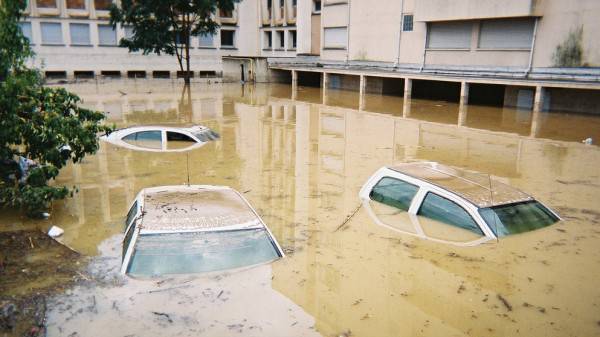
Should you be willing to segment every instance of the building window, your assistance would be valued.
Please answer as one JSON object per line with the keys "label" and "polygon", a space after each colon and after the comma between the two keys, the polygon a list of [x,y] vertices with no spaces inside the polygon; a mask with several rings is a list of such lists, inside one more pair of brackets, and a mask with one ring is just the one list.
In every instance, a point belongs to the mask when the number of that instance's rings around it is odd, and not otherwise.
{"label": "building window", "polygon": [[503,19],[499,20],[485,20],[481,21],[478,47],[484,49],[530,49],[533,37],[534,24],[534,20],[530,19]]}
{"label": "building window", "polygon": [[62,32],[62,28],[61,23],[40,22],[40,24],[42,39],[42,44],[59,45],[63,44]]}
{"label": "building window", "polygon": [[222,18],[233,18],[233,12],[231,10],[227,10],[219,9],[219,16]]}
{"label": "building window", "polygon": [[56,0],[36,0],[36,6],[39,8],[57,8],[57,4]]}
{"label": "building window", "polygon": [[71,45],[90,45],[90,32],[89,25],[87,24],[74,23],[70,23],[69,27],[71,40]]}
{"label": "building window", "polygon": [[289,41],[291,41],[291,48],[295,49],[297,46],[297,34],[296,30],[290,30],[289,33]]}
{"label": "building window", "polygon": [[132,26],[125,26],[124,29],[124,34],[126,39],[132,39],[134,35],[134,30]]}
{"label": "building window", "polygon": [[324,48],[337,49],[345,49],[347,42],[347,27],[325,27],[324,30]]}
{"label": "building window", "polygon": [[214,35],[210,33],[203,33],[199,35],[199,46],[202,47],[213,47],[214,45]]}
{"label": "building window", "polygon": [[28,39],[30,44],[34,43],[33,42],[32,31],[31,23],[29,22],[19,22],[19,25],[21,29],[23,36]]}
{"label": "building window", "polygon": [[314,0],[313,3],[313,12],[318,13],[322,12],[321,11],[321,1],[319,0]]}
{"label": "building window", "polygon": [[98,10],[103,10],[107,11],[110,10],[110,7],[112,3],[112,0],[94,0],[95,9]]}
{"label": "building window", "polygon": [[67,0],[66,3],[67,10],[68,9],[78,9],[83,10],[86,8],[85,3],[87,1],[83,0]]}
{"label": "building window", "polygon": [[278,43],[279,41],[278,47],[281,48],[285,48],[285,36],[284,31],[277,31]]}
{"label": "building window", "polygon": [[235,31],[233,30],[221,30],[221,46],[224,47],[234,47],[235,45]]}
{"label": "building window", "polygon": [[285,0],[281,0],[279,1],[280,13],[280,18],[283,18],[284,16]]}
{"label": "building window", "polygon": [[432,49],[470,49],[472,30],[472,22],[468,21],[459,21],[455,22],[438,22],[429,24],[427,38],[427,48]]}
{"label": "building window", "polygon": [[412,31],[413,31],[413,15],[411,14],[407,15],[404,15],[403,18],[403,31],[407,32]]}
{"label": "building window", "polygon": [[264,32],[265,36],[265,45],[267,49],[271,49],[272,47],[272,32],[270,31],[266,31]]}
{"label": "building window", "polygon": [[113,46],[117,45],[116,33],[112,26],[108,25],[98,25],[98,29],[99,45],[104,46]]}
{"label": "building window", "polygon": [[272,15],[272,0],[267,0],[267,6],[268,18],[271,19]]}
{"label": "building window", "polygon": [[[183,33],[180,32],[176,34],[176,45],[180,45],[184,44],[185,38]],[[189,38],[191,37],[187,36],[187,44],[190,45],[189,41]]]}

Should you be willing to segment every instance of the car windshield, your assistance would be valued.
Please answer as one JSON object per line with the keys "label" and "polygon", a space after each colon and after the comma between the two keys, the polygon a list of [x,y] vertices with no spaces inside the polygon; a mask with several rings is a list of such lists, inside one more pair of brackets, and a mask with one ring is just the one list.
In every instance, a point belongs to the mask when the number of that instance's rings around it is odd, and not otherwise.
{"label": "car windshield", "polygon": [[126,273],[137,276],[156,276],[161,275],[205,272],[222,270],[248,266],[271,261],[281,257],[268,233],[264,228],[239,230],[157,234],[143,234],[138,237],[131,260]]}
{"label": "car windshield", "polygon": [[479,212],[491,229],[495,232],[498,237],[530,231],[545,227],[554,224],[560,219],[540,203],[536,201],[529,201],[518,203],[498,206],[480,209]]}
{"label": "car windshield", "polygon": [[204,130],[196,131],[192,132],[193,135],[203,142],[207,142],[211,140],[215,140],[220,138],[219,134],[209,129],[202,129]]}

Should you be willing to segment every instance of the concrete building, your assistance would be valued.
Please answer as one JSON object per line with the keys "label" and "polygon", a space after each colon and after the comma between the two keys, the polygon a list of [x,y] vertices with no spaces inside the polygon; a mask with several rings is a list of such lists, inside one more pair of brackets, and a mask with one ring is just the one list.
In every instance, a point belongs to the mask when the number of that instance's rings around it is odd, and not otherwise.
{"label": "concrete building", "polygon": [[[192,41],[192,69],[196,77],[222,77],[224,81],[277,81],[388,94],[425,95],[434,98],[534,109],[564,109],[580,112],[600,112],[600,61],[600,40],[594,36],[600,29],[600,2],[593,0],[456,0],[322,0],[242,0],[232,13],[219,13],[215,19],[222,25],[217,35],[197,38]],[[119,39],[132,33],[127,27],[118,27],[115,32],[108,24],[108,10],[111,0],[36,0],[30,2],[22,28],[33,44],[37,63],[48,77],[92,77],[97,75],[139,77],[176,77],[179,69],[174,57],[129,53],[125,48],[116,48]]]}

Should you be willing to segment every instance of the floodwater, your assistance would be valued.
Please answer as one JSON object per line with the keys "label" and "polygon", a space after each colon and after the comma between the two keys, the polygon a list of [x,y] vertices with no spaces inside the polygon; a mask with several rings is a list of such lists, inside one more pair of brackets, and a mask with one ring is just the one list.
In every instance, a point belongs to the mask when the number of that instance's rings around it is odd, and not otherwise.
{"label": "floodwater", "polygon": [[[169,335],[254,336],[600,336],[600,147],[580,143],[588,137],[600,142],[600,116],[532,112],[493,107],[469,106],[462,110],[456,103],[367,95],[360,110],[358,93],[301,87],[295,93],[289,85],[194,84],[188,92],[177,81],[122,81],[70,85],[69,89],[80,94],[86,106],[109,112],[109,121],[120,127],[139,124],[205,125],[220,133],[221,139],[193,151],[181,153],[137,152],[103,143],[99,153],[63,170],[57,183],[78,187],[79,191],[73,198],[54,204],[51,218],[43,222],[26,221],[25,225],[46,228],[55,223],[66,230],[62,242],[92,258],[87,268],[93,279],[58,295],[49,302],[48,336],[165,336]],[[228,185],[243,193],[264,219],[288,256],[269,265],[218,273],[169,277],[157,280],[135,279],[119,276],[121,231],[127,208],[139,190],[151,186],[188,183]],[[534,195],[561,215],[563,221],[544,229],[511,236],[473,247],[459,247],[420,239],[377,225],[360,205],[358,191],[374,171],[384,165],[416,160],[426,160],[483,172]],[[13,218],[12,226],[23,225]]]}

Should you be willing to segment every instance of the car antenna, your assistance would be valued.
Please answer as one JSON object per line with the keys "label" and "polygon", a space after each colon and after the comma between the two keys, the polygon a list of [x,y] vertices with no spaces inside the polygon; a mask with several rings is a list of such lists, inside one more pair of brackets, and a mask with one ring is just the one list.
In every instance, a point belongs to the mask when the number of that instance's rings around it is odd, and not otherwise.
{"label": "car antenna", "polygon": [[189,152],[186,152],[186,162],[187,180],[187,185],[190,186],[190,181],[189,164]]}
{"label": "car antenna", "polygon": [[[488,172],[489,187],[490,197],[490,204],[491,202],[490,210],[494,203],[493,200],[492,181],[491,176]],[[499,242],[499,239],[497,231],[497,227],[496,216],[495,212],[492,211],[494,223],[494,228],[497,242]]]}

